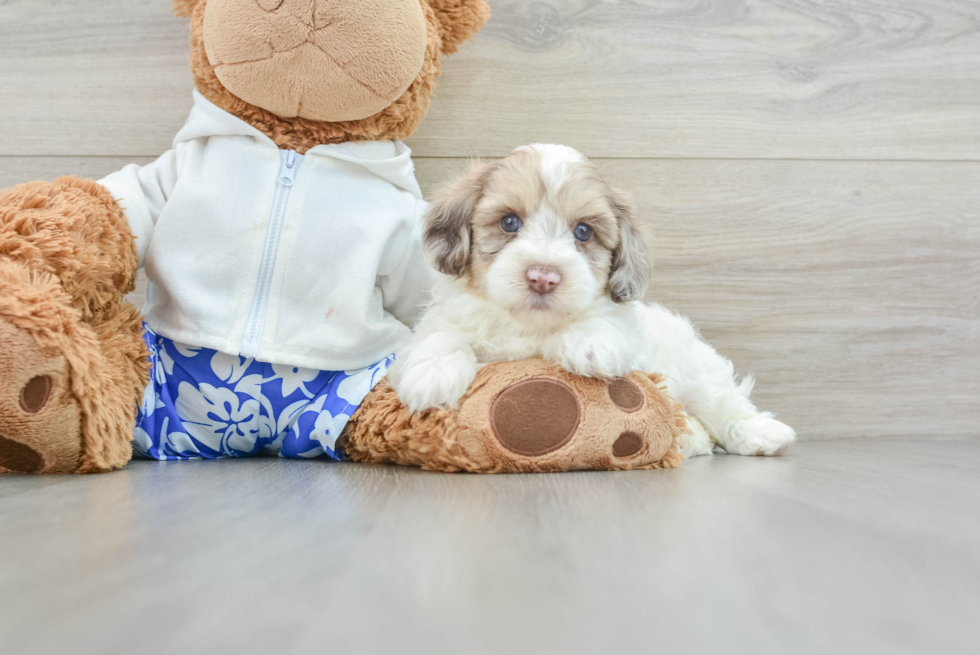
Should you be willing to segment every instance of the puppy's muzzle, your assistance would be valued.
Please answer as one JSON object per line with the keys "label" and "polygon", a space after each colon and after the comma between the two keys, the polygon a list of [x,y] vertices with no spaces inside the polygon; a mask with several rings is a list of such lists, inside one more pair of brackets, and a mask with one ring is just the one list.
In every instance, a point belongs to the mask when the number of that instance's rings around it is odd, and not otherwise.
{"label": "puppy's muzzle", "polygon": [[541,295],[545,295],[554,292],[561,283],[562,277],[557,268],[545,266],[532,266],[527,271],[526,276],[528,288],[535,293]]}

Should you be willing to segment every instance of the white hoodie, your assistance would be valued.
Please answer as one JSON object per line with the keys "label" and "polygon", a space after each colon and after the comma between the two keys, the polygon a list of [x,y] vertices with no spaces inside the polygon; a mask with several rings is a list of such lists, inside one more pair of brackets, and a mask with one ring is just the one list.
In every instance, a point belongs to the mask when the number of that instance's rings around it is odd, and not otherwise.
{"label": "white hoodie", "polygon": [[148,276],[145,322],[156,333],[183,343],[256,358],[260,361],[323,370],[349,370],[367,367],[393,352],[409,335],[431,281],[421,250],[421,216],[425,209],[408,146],[395,140],[315,146],[304,155],[282,150],[255,128],[215,106],[195,90],[193,111],[170,151],[148,166],[131,165],[101,180],[124,209],[137,242],[138,257]]}

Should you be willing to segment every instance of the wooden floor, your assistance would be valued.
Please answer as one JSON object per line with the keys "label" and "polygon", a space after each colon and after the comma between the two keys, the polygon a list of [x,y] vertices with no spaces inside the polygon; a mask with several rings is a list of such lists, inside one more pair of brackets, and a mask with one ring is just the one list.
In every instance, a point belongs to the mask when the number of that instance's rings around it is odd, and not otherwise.
{"label": "wooden floor", "polygon": [[673,471],[506,476],[442,475],[407,469],[270,459],[247,461],[134,463],[121,472],[95,477],[6,477],[0,480],[0,642],[9,655],[36,653],[423,653],[950,653],[975,652],[980,598],[980,440],[848,440],[798,444],[785,458],[701,457]]}

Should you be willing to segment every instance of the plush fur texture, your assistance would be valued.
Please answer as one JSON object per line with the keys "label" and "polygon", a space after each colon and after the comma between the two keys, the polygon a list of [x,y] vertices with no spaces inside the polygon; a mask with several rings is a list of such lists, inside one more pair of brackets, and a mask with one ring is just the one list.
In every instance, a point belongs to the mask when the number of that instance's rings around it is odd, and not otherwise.
{"label": "plush fur texture", "polygon": [[425,0],[420,0],[426,27],[425,55],[419,73],[400,97],[380,112],[358,120],[322,122],[299,117],[284,118],[239,98],[223,85],[207,55],[205,44],[205,19],[207,0],[190,1],[176,3],[175,10],[179,15],[191,15],[191,67],[197,89],[213,103],[252,125],[270,137],[280,148],[295,150],[302,154],[316,145],[342,142],[385,139],[402,139],[411,135],[427,112],[436,81],[441,71],[440,54],[454,52],[460,43],[481,27],[489,17],[489,9],[485,0],[465,0],[434,2],[435,9]]}
{"label": "plush fur texture", "polygon": [[[661,388],[662,378],[633,373],[625,380],[608,381],[575,376],[539,359],[495,364],[482,368],[456,410],[434,409],[413,413],[403,404],[387,382],[382,382],[355,414],[340,445],[353,461],[410,465],[434,471],[488,473],[515,472],[547,472],[590,469],[611,470],[676,467],[683,459],[676,445],[687,427],[683,411]],[[525,422],[538,423],[522,434]],[[536,394],[534,385],[545,390]]]}
{"label": "plush fur texture", "polygon": [[[131,456],[130,443],[138,399],[148,379],[149,368],[138,311],[122,298],[134,287],[136,267],[135,245],[122,210],[105,189],[90,180],[66,177],[52,183],[34,182],[9,189],[0,194],[0,346],[4,383],[0,396],[0,437],[32,449],[38,454],[39,472],[100,472],[123,466]],[[25,411],[24,390],[37,377],[47,378],[50,391],[43,406]],[[17,446],[0,442],[0,467],[4,453]]]}
{"label": "plush fur texture", "polygon": [[490,18],[490,8],[485,0],[422,0],[433,10],[441,37],[441,50],[443,54],[448,55],[454,54],[461,44],[482,28]]}
{"label": "plush fur texture", "polygon": [[437,285],[433,304],[417,328],[413,341],[400,355],[390,374],[393,386],[410,409],[420,411],[432,407],[456,407],[483,364],[541,356],[575,374],[608,379],[638,371],[663,373],[668,391],[695,419],[690,438],[681,446],[685,455],[710,454],[713,442],[729,452],[746,455],[776,455],[796,438],[792,429],[750,403],[751,378],[738,384],[732,363],[702,341],[691,323],[660,305],[641,302],[652,268],[652,254],[632,205],[625,196],[605,183],[593,165],[578,152],[563,146],[537,145],[519,149],[501,162],[475,165],[470,173],[438,195],[427,216],[425,247],[435,266],[446,275]]}
{"label": "plush fur texture", "polygon": [[62,177],[52,183],[42,182],[29,183],[5,190],[0,195],[0,256],[16,261],[33,270],[50,274],[59,279],[74,308],[90,319],[134,289],[137,269],[134,242],[126,218],[110,193],[96,182],[75,177]]}
{"label": "plush fur texture", "polygon": [[284,118],[303,118],[315,121],[359,120],[382,111],[403,94],[421,71],[425,56],[427,37],[425,16],[418,0],[347,0],[341,3],[330,0],[208,0],[204,20],[204,42],[208,58],[223,85],[239,98]]}

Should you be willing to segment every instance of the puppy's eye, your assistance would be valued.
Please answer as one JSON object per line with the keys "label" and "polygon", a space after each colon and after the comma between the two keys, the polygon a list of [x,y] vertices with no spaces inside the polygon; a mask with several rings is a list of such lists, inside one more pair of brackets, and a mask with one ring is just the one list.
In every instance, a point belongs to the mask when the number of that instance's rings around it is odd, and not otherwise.
{"label": "puppy's eye", "polygon": [[588,225],[584,223],[579,223],[575,228],[573,232],[575,238],[580,241],[585,242],[591,238],[593,234],[593,229]]}
{"label": "puppy's eye", "polygon": [[519,231],[522,226],[521,220],[515,215],[508,215],[501,219],[500,225],[504,232],[515,233]]}

